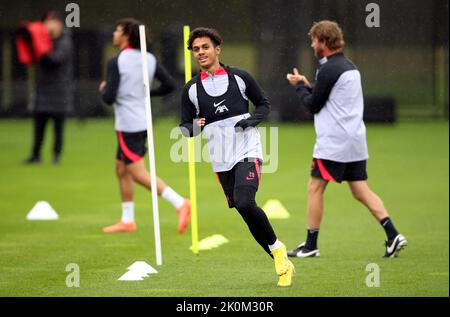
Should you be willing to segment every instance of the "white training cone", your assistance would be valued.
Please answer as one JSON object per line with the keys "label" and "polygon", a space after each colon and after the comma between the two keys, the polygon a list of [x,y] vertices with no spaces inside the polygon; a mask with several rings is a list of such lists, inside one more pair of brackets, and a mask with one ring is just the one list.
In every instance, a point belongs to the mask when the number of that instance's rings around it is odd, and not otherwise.
{"label": "white training cone", "polygon": [[132,271],[141,272],[144,274],[148,275],[149,274],[154,274],[158,273],[156,269],[155,269],[144,261],[135,261],[129,268],[128,266],[128,270]]}
{"label": "white training cone", "polygon": [[138,281],[143,280],[146,276],[147,278],[150,274],[154,274],[158,273],[156,269],[155,269],[144,261],[136,261],[129,267],[128,268],[128,272],[127,272],[121,276],[118,280],[123,281]]}
{"label": "white training cone", "polygon": [[49,203],[45,201],[40,201],[35,204],[35,205],[27,215],[26,219],[29,220],[55,220],[59,219],[59,217],[55,210],[51,207]]}

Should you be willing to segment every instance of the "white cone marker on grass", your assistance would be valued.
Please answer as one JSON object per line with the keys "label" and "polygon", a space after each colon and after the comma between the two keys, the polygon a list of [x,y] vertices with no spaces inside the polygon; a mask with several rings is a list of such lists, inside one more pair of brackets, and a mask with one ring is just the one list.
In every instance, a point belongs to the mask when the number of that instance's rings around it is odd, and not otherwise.
{"label": "white cone marker on grass", "polygon": [[58,214],[56,212],[47,201],[38,201],[30,211],[27,215],[26,218],[28,220],[34,221],[41,220],[39,221],[54,220],[58,220],[59,218]]}
{"label": "white cone marker on grass", "polygon": [[136,261],[129,267],[128,268],[128,272],[127,272],[121,276],[118,280],[123,281],[140,281],[147,277],[151,274],[156,274],[158,273],[156,269],[155,269],[144,261]]}

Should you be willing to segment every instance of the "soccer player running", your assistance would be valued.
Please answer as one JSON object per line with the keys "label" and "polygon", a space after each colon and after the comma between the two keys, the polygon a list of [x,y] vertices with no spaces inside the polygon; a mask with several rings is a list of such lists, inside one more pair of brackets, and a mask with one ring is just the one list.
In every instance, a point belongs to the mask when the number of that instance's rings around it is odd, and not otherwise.
{"label": "soccer player running", "polygon": [[382,201],[369,187],[367,182],[366,163],[369,156],[366,140],[366,130],[363,120],[363,97],[360,73],[356,67],[342,52],[344,45],[343,33],[337,23],[325,20],[314,24],[309,32],[312,42],[311,46],[320,63],[314,86],[310,84],[306,77],[300,74],[295,67],[292,74],[287,74],[287,79],[291,85],[295,87],[302,104],[314,115],[314,123],[317,137],[314,149],[311,171],[311,177],[308,187],[307,222],[307,241],[288,253],[292,257],[308,257],[319,256],[317,240],[323,213],[324,193],[329,182],[338,182],[347,181],[354,198],[366,206],[383,227],[387,236],[385,257],[395,257],[402,248],[407,245],[407,241],[403,235],[399,234],[390,218]]}
{"label": "soccer player running", "polygon": [[[125,232],[131,232],[136,231],[136,225],[134,217],[134,186],[135,182],[151,190],[151,182],[149,173],[146,169],[143,161],[146,151],[147,126],[145,108],[145,93],[143,86],[140,46],[139,29],[140,22],[131,18],[126,18],[118,21],[113,36],[113,44],[120,49],[119,54],[110,60],[107,65],[107,73],[106,80],[101,83],[99,87],[103,100],[108,104],[114,104],[115,122],[115,128],[117,132],[118,147],[116,164],[116,174],[118,179],[122,204],[122,218],[118,223],[103,229],[104,233]],[[160,196],[169,202],[176,208],[178,215],[178,232],[182,234],[190,220],[190,201],[182,197],[166,184],[158,176],[157,181],[157,191]],[[159,96],[167,94],[174,90],[175,82],[164,67],[158,62],[153,54],[147,53],[150,87],[155,77],[161,83],[159,87],[151,90],[151,96]]]}
{"label": "soccer player running", "polygon": [[[267,253],[274,258],[276,272],[279,276],[278,286],[291,286],[294,266],[288,259],[285,245],[279,241],[265,213],[255,202],[255,198],[260,182],[260,172],[262,161],[262,147],[259,133],[255,126],[265,119],[270,111],[269,101],[253,77],[244,70],[225,66],[218,61],[221,50],[222,38],[216,30],[208,28],[196,28],[191,33],[187,44],[200,68],[201,72],[185,85],[182,96],[181,122],[180,126],[184,136],[191,137],[197,135],[203,130],[207,140],[213,169],[223,189],[230,208],[236,208],[246,223],[252,235]],[[252,115],[248,112],[249,100],[255,105],[256,109]]]}

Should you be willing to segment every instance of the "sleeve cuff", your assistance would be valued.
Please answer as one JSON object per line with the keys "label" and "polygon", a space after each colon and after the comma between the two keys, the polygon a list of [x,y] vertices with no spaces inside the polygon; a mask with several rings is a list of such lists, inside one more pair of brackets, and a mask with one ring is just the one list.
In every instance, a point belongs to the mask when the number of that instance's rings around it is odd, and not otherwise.
{"label": "sleeve cuff", "polygon": [[300,81],[300,82],[297,83],[295,87],[296,91],[298,91],[304,88],[307,89],[307,88],[304,83]]}

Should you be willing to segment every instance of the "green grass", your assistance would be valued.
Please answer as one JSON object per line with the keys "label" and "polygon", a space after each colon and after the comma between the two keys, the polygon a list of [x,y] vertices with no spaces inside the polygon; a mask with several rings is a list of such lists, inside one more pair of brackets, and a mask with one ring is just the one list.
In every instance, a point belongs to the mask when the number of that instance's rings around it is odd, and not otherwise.
{"label": "green grass", "polygon": [[[370,186],[382,197],[396,225],[409,240],[409,247],[396,259],[382,259],[384,232],[365,209],[352,199],[346,184],[329,186],[326,196],[324,220],[320,235],[321,258],[295,260],[297,271],[291,288],[278,289],[272,262],[252,238],[236,211],[228,209],[222,191],[208,163],[197,164],[200,239],[218,232],[228,238],[230,243],[196,256],[190,252],[190,230],[180,236],[176,231],[177,214],[167,202],[160,200],[160,214],[164,265],[157,268],[159,273],[139,282],[122,282],[117,280],[135,260],[145,260],[155,267],[153,231],[150,194],[138,187],[135,196],[138,231],[133,234],[104,235],[101,228],[117,221],[120,215],[119,194],[114,172],[115,138],[112,119],[98,121],[90,120],[84,124],[71,120],[67,123],[65,152],[61,166],[51,165],[51,138],[48,132],[44,149],[44,163],[39,166],[25,166],[20,163],[28,154],[31,141],[31,121],[0,121],[1,174],[0,187],[0,296],[449,296],[449,196],[448,123],[401,123],[394,126],[368,125],[368,140],[371,157],[368,166]],[[280,125],[279,136],[279,168],[275,174],[264,174],[257,198],[261,205],[270,198],[279,199],[291,214],[290,220],[273,220],[272,224],[280,239],[291,247],[302,241],[305,235],[306,188],[314,139],[312,124]],[[187,163],[171,163],[169,151],[172,142],[168,135],[176,121],[160,120],[155,125],[157,173],[181,194],[188,195]],[[60,220],[53,222],[28,222],[25,215],[38,200],[48,200],[60,215]],[[77,263],[82,271],[80,288],[67,288],[65,266],[70,263]],[[377,289],[365,286],[366,267],[368,263],[377,263],[381,270],[381,285]]]}

